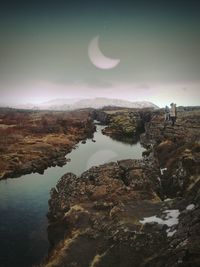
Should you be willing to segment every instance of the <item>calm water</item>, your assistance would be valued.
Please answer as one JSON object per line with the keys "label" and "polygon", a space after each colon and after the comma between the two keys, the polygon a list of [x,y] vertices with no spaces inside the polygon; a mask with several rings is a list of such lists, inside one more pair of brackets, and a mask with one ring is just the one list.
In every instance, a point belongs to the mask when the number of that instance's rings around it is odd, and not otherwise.
{"label": "calm water", "polygon": [[15,266],[24,267],[28,267],[39,262],[48,250],[48,243],[46,230],[47,226],[47,221],[46,217],[48,206],[49,192],[51,188],[55,186],[58,179],[66,172],[72,172],[78,175],[90,167],[112,161],[129,158],[137,159],[142,157],[142,153],[144,150],[139,143],[132,145],[115,141],[108,137],[101,134],[101,130],[104,126],[97,126],[97,131],[94,135],[95,143],[91,140],[87,140],[86,144],[79,144],[76,149],[66,156],[72,160],[68,164],[62,167],[54,167],[47,169],[43,175],[37,174],[33,174],[25,175],[15,179],[8,179],[0,182],[0,267],[7,267]]}

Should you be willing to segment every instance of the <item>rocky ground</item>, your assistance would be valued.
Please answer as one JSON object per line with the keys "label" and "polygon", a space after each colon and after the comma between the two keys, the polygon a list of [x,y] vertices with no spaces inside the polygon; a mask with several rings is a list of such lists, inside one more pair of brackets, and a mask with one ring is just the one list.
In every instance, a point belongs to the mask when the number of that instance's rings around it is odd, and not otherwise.
{"label": "rocky ground", "polygon": [[[176,124],[173,128],[169,122],[165,122],[163,110],[147,111],[140,116],[146,132],[141,137],[141,142],[146,146],[147,150],[144,154],[144,158],[140,160],[124,160],[103,165],[97,167],[93,167],[78,177],[71,173],[67,173],[61,178],[56,187],[51,190],[51,197],[49,201],[49,211],[48,216],[49,222],[48,233],[51,246],[50,254],[40,266],[97,267],[110,267],[117,266],[122,267],[143,266],[162,267],[189,266],[194,267],[200,266],[200,177],[199,173],[200,159],[200,109],[179,110]],[[121,120],[128,117],[127,113],[120,118],[119,113],[115,119],[115,124],[121,125]],[[108,118],[102,112],[105,121]],[[132,117],[138,118],[136,114]]]}
{"label": "rocky ground", "polygon": [[119,109],[104,108],[104,109],[96,111],[93,112],[93,114],[94,118],[98,120],[103,124],[107,125],[102,131],[102,133],[109,136],[114,139],[121,140],[129,142],[132,140],[138,141],[138,136],[139,138],[140,133],[144,132],[144,123],[150,119],[150,115],[153,110],[154,109],[129,109],[117,108]]}
{"label": "rocky ground", "polygon": [[74,146],[81,140],[91,136],[95,130],[94,125],[90,117],[90,112],[85,110],[72,112],[60,112],[42,111],[44,112],[9,109],[5,109],[1,108],[0,113],[0,179],[4,179],[10,177],[17,177],[27,173],[36,172],[43,173],[46,168],[52,166],[63,166],[67,161],[65,157],[66,153],[69,153]]}

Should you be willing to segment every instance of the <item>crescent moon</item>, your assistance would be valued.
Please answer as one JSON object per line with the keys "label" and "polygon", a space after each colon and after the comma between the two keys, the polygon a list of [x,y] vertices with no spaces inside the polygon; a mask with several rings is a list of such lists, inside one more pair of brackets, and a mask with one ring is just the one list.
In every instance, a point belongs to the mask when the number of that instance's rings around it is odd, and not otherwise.
{"label": "crescent moon", "polygon": [[101,51],[99,47],[99,36],[96,36],[96,37],[92,39],[88,47],[88,54],[90,59],[93,64],[94,65],[98,68],[103,69],[111,69],[115,67],[119,64],[120,60],[121,59],[113,59],[105,56]]}

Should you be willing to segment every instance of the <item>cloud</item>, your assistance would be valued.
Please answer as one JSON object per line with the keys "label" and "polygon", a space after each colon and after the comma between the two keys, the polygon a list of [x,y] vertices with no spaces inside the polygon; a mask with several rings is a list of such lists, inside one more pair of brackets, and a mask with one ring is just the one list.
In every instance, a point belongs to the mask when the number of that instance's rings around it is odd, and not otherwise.
{"label": "cloud", "polygon": [[147,84],[140,84],[136,86],[138,87],[136,88],[143,90],[149,90],[152,88]]}
{"label": "cloud", "polygon": [[83,85],[89,88],[94,89],[106,89],[111,88],[113,87],[113,83],[110,81],[108,81],[101,79],[93,77],[94,78],[80,79],[74,79],[72,76],[71,78],[68,76],[63,76],[53,80],[52,83],[56,84],[65,85],[71,84],[74,85],[79,86],[83,86]]}
{"label": "cloud", "polygon": [[107,89],[113,87],[113,86],[112,82],[98,79],[97,78],[93,78],[88,80],[84,83],[87,84],[90,88],[97,89]]}

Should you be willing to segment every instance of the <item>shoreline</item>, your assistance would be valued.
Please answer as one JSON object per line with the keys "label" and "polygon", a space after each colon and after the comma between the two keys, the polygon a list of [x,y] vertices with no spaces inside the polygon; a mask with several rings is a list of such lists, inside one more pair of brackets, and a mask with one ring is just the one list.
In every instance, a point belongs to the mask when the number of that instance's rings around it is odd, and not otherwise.
{"label": "shoreline", "polygon": [[[0,167],[0,180],[19,177],[24,174],[37,173],[43,174],[44,170],[53,166],[64,166],[67,162],[66,155],[71,152],[77,143],[88,138],[92,138],[95,128],[89,112],[84,111],[82,112],[79,111],[75,112],[56,112],[55,114],[51,112],[43,113],[45,112],[38,112],[35,116],[35,112],[25,113],[21,112],[19,116],[21,120],[21,126],[9,120],[12,114],[6,114],[8,118],[6,118],[0,123],[12,123],[12,127],[8,124],[8,128],[2,127],[0,130],[3,137],[5,139],[0,148],[2,152],[0,156],[1,160]],[[20,119],[17,117],[16,122]]]}

